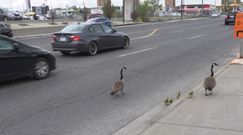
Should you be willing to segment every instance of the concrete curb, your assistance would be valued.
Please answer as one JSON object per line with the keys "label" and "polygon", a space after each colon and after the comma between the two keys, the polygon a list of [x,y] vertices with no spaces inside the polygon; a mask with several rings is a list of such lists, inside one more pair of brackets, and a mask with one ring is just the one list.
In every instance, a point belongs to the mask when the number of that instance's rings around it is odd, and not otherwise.
{"label": "concrete curb", "polygon": [[[127,125],[125,125],[125,126],[114,133],[112,134],[115,135],[138,135],[142,133],[148,129],[157,122],[157,121],[165,116],[176,108],[182,103],[187,100],[189,100],[188,93],[192,91],[198,93],[201,89],[203,85],[202,85],[204,80],[203,80],[199,82],[194,88],[177,100],[172,104],[166,107],[164,104],[165,103],[159,103],[161,104],[157,105],[150,110],[131,122]],[[230,66],[230,63],[228,63],[220,69],[215,73],[215,78],[216,78],[226,69]]]}

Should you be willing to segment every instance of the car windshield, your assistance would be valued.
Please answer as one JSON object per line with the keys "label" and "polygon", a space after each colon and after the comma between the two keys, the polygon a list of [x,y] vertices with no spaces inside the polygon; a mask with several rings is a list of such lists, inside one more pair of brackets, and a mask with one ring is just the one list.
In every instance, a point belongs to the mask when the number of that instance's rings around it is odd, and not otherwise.
{"label": "car windshield", "polygon": [[69,25],[62,29],[61,32],[80,32],[84,30],[85,26],[85,24],[71,24],[73,25]]}
{"label": "car windshield", "polygon": [[236,15],[236,12],[229,12],[228,15],[233,16],[231,15]]}

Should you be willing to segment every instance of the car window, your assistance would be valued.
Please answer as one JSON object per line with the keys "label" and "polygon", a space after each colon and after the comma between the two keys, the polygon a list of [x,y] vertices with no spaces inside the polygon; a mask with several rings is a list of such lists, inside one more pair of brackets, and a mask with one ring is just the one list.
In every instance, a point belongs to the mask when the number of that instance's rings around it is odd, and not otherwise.
{"label": "car window", "polygon": [[100,26],[102,25],[93,24],[95,25],[90,26],[89,31],[92,33],[102,33],[103,31],[102,27]]}
{"label": "car window", "polygon": [[0,50],[9,50],[14,49],[13,43],[10,41],[4,39],[0,37]]}
{"label": "car window", "polygon": [[228,15],[231,16],[235,16],[236,14],[236,12],[229,12]]}
{"label": "car window", "polygon": [[79,32],[84,30],[85,26],[85,24],[72,24],[74,25],[69,25],[62,29],[61,31],[64,32]]}
{"label": "car window", "polygon": [[4,28],[5,26],[2,24],[0,24],[0,28]]}
{"label": "car window", "polygon": [[102,23],[103,30],[104,28],[105,33],[110,33],[114,30],[112,28],[107,25],[103,24]]}

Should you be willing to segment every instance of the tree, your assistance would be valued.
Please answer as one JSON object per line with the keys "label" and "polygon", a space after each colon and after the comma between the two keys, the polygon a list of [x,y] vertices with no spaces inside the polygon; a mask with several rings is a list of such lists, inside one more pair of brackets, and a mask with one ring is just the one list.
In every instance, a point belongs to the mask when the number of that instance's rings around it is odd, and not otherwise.
{"label": "tree", "polygon": [[144,22],[149,21],[148,17],[151,13],[153,7],[151,6],[149,0],[145,0],[142,4],[141,2],[137,8],[138,17],[144,21]]}
{"label": "tree", "polygon": [[104,14],[107,18],[111,19],[111,17],[112,17],[114,12],[114,8],[111,4],[111,0],[106,0],[106,2],[104,2],[104,5],[103,10]]}

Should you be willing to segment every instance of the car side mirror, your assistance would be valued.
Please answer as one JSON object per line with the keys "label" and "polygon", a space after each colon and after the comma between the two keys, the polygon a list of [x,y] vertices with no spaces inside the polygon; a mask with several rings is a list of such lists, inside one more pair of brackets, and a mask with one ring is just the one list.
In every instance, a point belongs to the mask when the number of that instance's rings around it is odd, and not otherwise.
{"label": "car side mirror", "polygon": [[13,44],[14,50],[12,50],[18,52],[20,48],[20,44],[19,43],[15,43]]}

